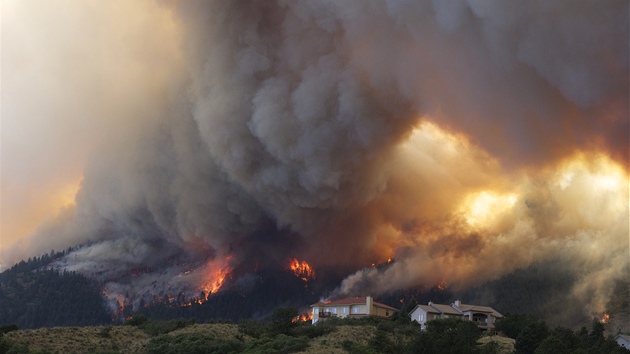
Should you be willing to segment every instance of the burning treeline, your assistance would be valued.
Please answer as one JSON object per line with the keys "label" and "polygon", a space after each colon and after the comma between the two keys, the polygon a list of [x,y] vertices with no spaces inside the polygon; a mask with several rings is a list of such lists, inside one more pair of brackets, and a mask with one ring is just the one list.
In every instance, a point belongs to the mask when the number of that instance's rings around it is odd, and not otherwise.
{"label": "burning treeline", "polygon": [[[378,294],[420,284],[436,284],[444,279],[455,289],[496,278],[544,259],[559,259],[579,275],[569,296],[581,300],[592,311],[602,313],[612,281],[628,276],[628,2],[611,0],[605,6],[585,1],[473,2],[475,1],[313,1],[172,1],[159,8],[172,16],[178,59],[168,64],[164,81],[152,81],[149,98],[138,92],[138,106],[149,108],[115,112],[128,120],[122,133],[94,148],[73,206],[63,211],[56,220],[42,224],[33,237],[33,248],[78,243],[87,244],[60,262],[61,267],[96,275],[108,281],[108,290],[138,298],[153,288],[203,290],[206,296],[220,289],[229,273],[237,280],[252,272],[258,264],[282,264],[290,258],[308,259],[313,266],[342,267],[355,270],[332,295]],[[313,269],[296,260],[295,273],[308,280]],[[143,267],[160,270],[128,277],[128,270]],[[370,264],[386,262],[390,256],[397,260],[383,269]],[[195,264],[189,275],[181,264]]]}

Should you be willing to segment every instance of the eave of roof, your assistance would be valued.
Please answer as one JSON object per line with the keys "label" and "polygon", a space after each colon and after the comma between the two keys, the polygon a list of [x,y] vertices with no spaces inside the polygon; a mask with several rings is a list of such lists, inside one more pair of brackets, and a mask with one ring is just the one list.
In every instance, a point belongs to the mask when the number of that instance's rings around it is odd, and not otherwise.
{"label": "eave of roof", "polygon": [[486,306],[481,306],[465,304],[461,304],[459,307],[460,310],[464,312],[473,312],[490,313],[495,317],[504,317],[499,312],[490,307]]}
{"label": "eave of roof", "polygon": [[[322,307],[329,306],[333,306],[356,305],[366,305],[366,297],[355,297],[353,298],[347,298],[336,300],[329,301],[325,302],[318,302],[311,305],[309,307],[322,306]],[[398,309],[385,304],[373,301],[373,305],[383,308],[395,311],[398,311]]]}
{"label": "eave of roof", "polygon": [[[416,308],[416,309],[419,308],[423,309],[424,311],[430,313],[438,314],[442,313],[438,310],[430,306],[424,305],[418,305]],[[415,309],[414,310],[415,312]]]}

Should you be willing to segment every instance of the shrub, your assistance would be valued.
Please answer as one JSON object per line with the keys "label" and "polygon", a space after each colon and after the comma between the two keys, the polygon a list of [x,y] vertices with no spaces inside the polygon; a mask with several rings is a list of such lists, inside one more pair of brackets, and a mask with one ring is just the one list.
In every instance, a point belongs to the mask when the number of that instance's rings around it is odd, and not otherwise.
{"label": "shrub", "polygon": [[375,354],[378,352],[376,352],[372,349],[354,342],[350,340],[344,340],[341,345],[344,350],[351,354]]}
{"label": "shrub", "polygon": [[99,333],[99,337],[100,336],[104,338],[110,338],[110,332],[112,328],[111,326],[104,326]]}
{"label": "shrub", "polygon": [[260,322],[253,320],[241,320],[238,325],[238,331],[243,334],[250,336],[254,338],[259,338],[269,331],[269,325],[266,323]]}
{"label": "shrub", "polygon": [[276,308],[271,317],[272,327],[272,331],[277,334],[283,334],[287,335],[290,333],[291,329],[297,326],[295,319],[299,314],[296,308]]}
{"label": "shrub", "polygon": [[[337,326],[328,326],[323,324],[321,325],[314,325],[306,324],[297,327],[293,329],[292,334],[296,336],[305,336],[312,339],[332,332],[337,330]],[[328,322],[327,320],[323,322]]]}
{"label": "shrub", "polygon": [[11,325],[5,325],[0,327],[0,333],[8,333],[14,331],[19,330],[19,328],[18,326],[14,324],[9,324]]}
{"label": "shrub", "polygon": [[308,346],[308,337],[291,337],[283,334],[279,334],[275,338],[265,337],[261,339],[249,342],[243,353],[274,353],[283,354],[301,351],[305,350]]}
{"label": "shrub", "polygon": [[214,353],[218,354],[240,352],[242,351],[244,344],[236,340],[231,340],[217,339],[211,336],[195,333],[190,334],[166,335],[161,335],[150,340],[146,349],[146,354],[173,354],[182,353],[197,354]]}
{"label": "shrub", "polygon": [[147,316],[142,314],[138,314],[133,316],[129,319],[125,321],[123,325],[132,326],[137,326],[141,325],[145,323],[149,320]]}
{"label": "shrub", "polygon": [[181,318],[176,320],[170,321],[155,321],[149,320],[145,322],[138,326],[138,327],[151,336],[157,336],[157,335],[169,333],[178,329],[184,328],[190,325],[192,325],[196,322],[194,319],[188,320]]}
{"label": "shrub", "polygon": [[368,347],[377,353],[398,353],[401,351],[400,348],[396,348],[395,344],[391,340],[387,335],[387,333],[381,330],[377,330],[374,336],[369,340]]}

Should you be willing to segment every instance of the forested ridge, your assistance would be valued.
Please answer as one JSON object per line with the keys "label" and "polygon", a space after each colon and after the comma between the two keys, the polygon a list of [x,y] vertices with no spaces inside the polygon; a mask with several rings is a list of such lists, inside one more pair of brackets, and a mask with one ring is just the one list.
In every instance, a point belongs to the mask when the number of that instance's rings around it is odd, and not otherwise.
{"label": "forested ridge", "polygon": [[[160,294],[134,308],[130,303],[124,304],[122,312],[114,314],[101,290],[103,285],[81,274],[53,269],[52,263],[73,249],[60,252],[53,252],[22,261],[0,274],[0,325],[14,324],[21,328],[33,328],[59,326],[80,326],[106,324],[119,324],[132,315],[143,314],[155,320],[193,319],[201,323],[220,320],[236,323],[244,319],[268,320],[277,307],[294,307],[304,314],[310,310],[309,306],[339,284],[345,274],[322,270],[317,279],[305,282],[286,269],[262,269],[251,275],[248,283],[233,280],[220,291],[207,297],[203,294],[192,298],[179,294]],[[456,295],[445,283],[430,287],[418,287],[398,291],[378,297],[378,301],[397,308],[413,300],[424,305],[429,301],[448,304],[459,298],[463,303],[473,303],[491,306],[500,312],[522,313],[543,319],[552,327],[560,325],[574,329],[589,325],[594,317],[582,309],[578,302],[561,302],[559,295],[569,293],[571,281],[562,270],[549,264],[537,264]],[[619,282],[615,287],[607,307],[610,322],[607,326],[607,334],[627,333],[629,313],[628,283]],[[194,301],[203,297],[205,301],[199,303]]]}
{"label": "forested ridge", "polygon": [[56,326],[62,325],[69,326],[83,326],[103,324],[111,322],[111,315],[108,310],[104,299],[96,282],[80,274],[65,271],[61,272],[53,269],[50,265],[53,260],[64,256],[66,252],[56,252],[52,251],[48,254],[22,261],[0,274],[0,324],[15,324],[22,328],[32,328]]}

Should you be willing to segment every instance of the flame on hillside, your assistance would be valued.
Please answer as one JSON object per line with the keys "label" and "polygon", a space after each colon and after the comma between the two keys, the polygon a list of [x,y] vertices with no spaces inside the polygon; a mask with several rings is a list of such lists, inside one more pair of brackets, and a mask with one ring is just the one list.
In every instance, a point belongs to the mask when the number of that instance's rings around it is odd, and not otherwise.
{"label": "flame on hillside", "polygon": [[295,258],[290,260],[289,267],[297,277],[301,278],[302,280],[306,282],[309,280],[315,279],[316,275],[315,270],[305,261],[299,261]]}
{"label": "flame on hillside", "polygon": [[107,300],[108,307],[110,308],[112,320],[116,320],[122,316],[125,310],[125,306],[126,298],[121,294],[116,294],[109,292],[107,288],[104,288],[101,292],[102,294]]}
{"label": "flame on hillside", "polygon": [[208,263],[205,268],[206,274],[204,277],[204,283],[201,287],[201,290],[208,296],[209,296],[219,291],[223,285],[226,279],[230,276],[233,269],[230,265],[232,258],[231,256],[227,256],[223,262],[219,264],[213,261]]}
{"label": "flame on hillside", "polygon": [[609,322],[610,320],[610,315],[605,313],[602,317],[600,321],[601,323],[605,324]]}

